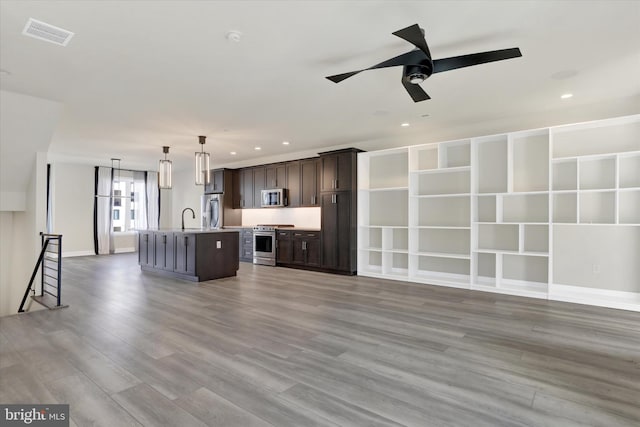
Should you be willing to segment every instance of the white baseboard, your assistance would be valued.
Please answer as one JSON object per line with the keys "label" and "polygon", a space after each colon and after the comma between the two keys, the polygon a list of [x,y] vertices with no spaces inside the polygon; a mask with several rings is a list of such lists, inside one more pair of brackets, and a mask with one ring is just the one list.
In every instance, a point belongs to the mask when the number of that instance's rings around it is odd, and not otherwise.
{"label": "white baseboard", "polygon": [[92,249],[91,251],[77,251],[67,252],[63,252],[62,255],[63,258],[70,257],[87,256],[91,255],[95,255],[95,253]]}
{"label": "white baseboard", "polygon": [[137,248],[133,247],[128,247],[130,248],[119,248],[115,249],[113,253],[126,253],[135,252]]}

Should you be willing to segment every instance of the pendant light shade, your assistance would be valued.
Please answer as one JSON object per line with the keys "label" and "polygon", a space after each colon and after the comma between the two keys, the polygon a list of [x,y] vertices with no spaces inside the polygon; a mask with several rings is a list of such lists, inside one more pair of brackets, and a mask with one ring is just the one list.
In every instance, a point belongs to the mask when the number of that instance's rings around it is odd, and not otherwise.
{"label": "pendant light shade", "polygon": [[209,153],[204,152],[205,136],[199,136],[199,143],[201,146],[201,151],[195,153],[195,185],[205,185],[209,183],[210,179],[210,157]]}
{"label": "pendant light shade", "polygon": [[169,146],[163,146],[164,159],[159,160],[159,189],[172,189],[172,162],[166,158],[169,151]]}

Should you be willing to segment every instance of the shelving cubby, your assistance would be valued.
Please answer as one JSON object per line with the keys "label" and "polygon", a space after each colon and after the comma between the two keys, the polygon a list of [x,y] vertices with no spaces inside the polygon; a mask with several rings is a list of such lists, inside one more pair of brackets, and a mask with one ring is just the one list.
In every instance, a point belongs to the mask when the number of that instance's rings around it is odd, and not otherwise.
{"label": "shelving cubby", "polygon": [[640,225],[640,188],[636,189],[631,189],[618,192],[618,223],[626,225]]}
{"label": "shelving cubby", "polygon": [[457,141],[443,142],[438,144],[438,167],[442,169],[449,168],[458,168],[469,167],[471,164],[471,145],[470,140],[461,140]]}
{"label": "shelving cubby", "polygon": [[475,146],[475,186],[474,193],[503,193],[508,191],[508,138],[505,134],[497,136],[478,138],[474,140]]}
{"label": "shelving cubby", "polygon": [[[408,188],[408,149],[404,148],[402,149],[392,149],[372,153],[370,156],[358,156],[358,190],[365,190],[404,189]],[[384,173],[380,173],[383,169]]]}
{"label": "shelving cubby", "polygon": [[470,285],[470,260],[423,255],[410,254],[410,267],[409,276],[411,280],[423,283],[469,289]]}
{"label": "shelving cubby", "polygon": [[593,190],[616,189],[616,156],[599,156],[595,157],[591,156],[586,158],[579,158],[579,190]]}
{"label": "shelving cubby", "polygon": [[502,222],[507,223],[549,223],[549,196],[547,192],[538,194],[522,194],[514,193],[497,196],[502,199]]}
{"label": "shelving cubby", "polygon": [[574,191],[578,189],[578,165],[577,158],[572,158],[568,159],[553,160],[553,180],[552,191]]}
{"label": "shelving cubby", "polygon": [[470,192],[470,167],[464,166],[447,169],[435,169],[426,171],[412,172],[410,178],[412,195],[417,196],[437,196],[459,194],[464,194],[468,195]]}
{"label": "shelving cubby", "polygon": [[518,192],[536,192],[549,190],[549,161],[550,157],[549,142],[549,132],[547,128],[541,130],[521,132],[510,135],[509,144],[509,152],[508,175],[509,191]]}
{"label": "shelving cubby", "polygon": [[640,152],[619,154],[619,188],[623,189],[632,188],[640,188]]}

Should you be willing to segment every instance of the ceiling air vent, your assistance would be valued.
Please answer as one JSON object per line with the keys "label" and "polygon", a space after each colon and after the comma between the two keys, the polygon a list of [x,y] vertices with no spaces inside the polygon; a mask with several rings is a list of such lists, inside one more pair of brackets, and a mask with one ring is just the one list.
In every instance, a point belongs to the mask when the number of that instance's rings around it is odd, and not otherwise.
{"label": "ceiling air vent", "polygon": [[53,43],[58,45],[65,46],[68,44],[74,33],[64,29],[30,18],[25,26],[22,34],[45,41]]}

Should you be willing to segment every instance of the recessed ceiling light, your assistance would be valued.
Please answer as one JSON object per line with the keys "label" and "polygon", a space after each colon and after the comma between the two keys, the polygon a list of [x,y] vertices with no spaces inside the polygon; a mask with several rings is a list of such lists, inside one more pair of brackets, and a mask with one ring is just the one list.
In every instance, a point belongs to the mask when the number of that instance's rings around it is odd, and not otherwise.
{"label": "recessed ceiling light", "polygon": [[403,127],[407,127],[411,125],[408,123],[403,123],[399,126]]}
{"label": "recessed ceiling light", "polygon": [[574,96],[572,95],[574,94],[568,93],[561,95],[561,99],[568,99]]}
{"label": "recessed ceiling light", "polygon": [[232,30],[231,30],[227,32],[226,37],[228,41],[237,42],[239,42],[241,38],[242,34],[240,31]]}
{"label": "recessed ceiling light", "polygon": [[230,152],[231,155],[235,155],[238,154],[234,151]]}
{"label": "recessed ceiling light", "polygon": [[258,146],[257,145],[254,149],[258,151],[261,150],[261,147]]}
{"label": "recessed ceiling light", "polygon": [[282,144],[284,145],[288,145],[291,143],[288,141],[283,141]]}

